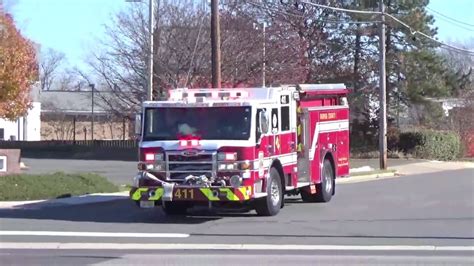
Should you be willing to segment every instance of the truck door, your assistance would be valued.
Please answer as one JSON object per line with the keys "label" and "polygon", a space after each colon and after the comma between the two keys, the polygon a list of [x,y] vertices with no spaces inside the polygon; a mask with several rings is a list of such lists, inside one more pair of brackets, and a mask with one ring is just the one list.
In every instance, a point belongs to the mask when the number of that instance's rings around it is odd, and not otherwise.
{"label": "truck door", "polygon": [[[337,151],[336,174],[339,176],[347,176],[349,173],[349,136],[348,119],[347,122],[341,122],[340,128],[342,129],[337,133],[337,145],[336,143]],[[349,110],[347,109],[339,110],[340,114],[339,115],[343,117],[347,117],[350,115],[348,114]]]}
{"label": "truck door", "polygon": [[305,107],[298,116],[297,121],[297,133],[298,137],[297,150],[297,160],[298,178],[298,182],[310,182],[311,173],[310,171],[309,148],[311,147],[310,136],[310,118],[308,110]]}

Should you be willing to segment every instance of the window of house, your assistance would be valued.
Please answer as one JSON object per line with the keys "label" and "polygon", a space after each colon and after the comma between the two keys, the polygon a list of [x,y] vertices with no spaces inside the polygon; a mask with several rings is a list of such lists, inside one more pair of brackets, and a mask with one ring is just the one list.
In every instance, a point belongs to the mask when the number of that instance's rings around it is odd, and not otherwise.
{"label": "window of house", "polygon": [[7,157],[5,156],[0,156],[0,172],[6,172],[7,170]]}

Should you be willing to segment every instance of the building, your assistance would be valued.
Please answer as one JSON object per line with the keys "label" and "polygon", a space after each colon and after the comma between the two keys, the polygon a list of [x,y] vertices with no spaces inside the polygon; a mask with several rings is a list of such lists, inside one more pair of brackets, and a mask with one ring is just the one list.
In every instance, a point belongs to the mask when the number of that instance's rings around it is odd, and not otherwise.
{"label": "building", "polygon": [[41,118],[41,140],[124,140],[133,138],[134,134],[129,115],[120,115],[108,108],[107,102],[113,102],[117,96],[110,92],[95,91],[93,95],[91,91],[69,91],[49,90],[47,91],[40,91],[40,101],[42,105]]}
{"label": "building", "polygon": [[4,120],[6,119],[0,119],[0,140],[10,140],[33,141],[37,141],[41,139],[41,104],[38,99],[39,83],[35,83],[32,87],[30,94],[32,101],[32,108],[28,111],[27,116],[21,117],[14,121]]}

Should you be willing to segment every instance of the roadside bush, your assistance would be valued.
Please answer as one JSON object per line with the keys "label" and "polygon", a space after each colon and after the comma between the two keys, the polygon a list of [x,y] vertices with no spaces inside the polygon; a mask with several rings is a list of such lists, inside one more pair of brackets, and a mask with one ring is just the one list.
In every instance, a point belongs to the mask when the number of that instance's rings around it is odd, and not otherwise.
{"label": "roadside bush", "polygon": [[391,126],[387,128],[387,147],[389,151],[391,151],[396,152],[396,151],[398,148],[398,144],[400,140],[400,131],[397,127]]}
{"label": "roadside bush", "polygon": [[449,131],[421,130],[419,131],[413,131],[400,133],[399,140],[399,149],[405,153],[412,154],[417,158],[441,160],[453,160],[459,157],[461,152],[460,149],[461,145],[460,138],[456,133]]}

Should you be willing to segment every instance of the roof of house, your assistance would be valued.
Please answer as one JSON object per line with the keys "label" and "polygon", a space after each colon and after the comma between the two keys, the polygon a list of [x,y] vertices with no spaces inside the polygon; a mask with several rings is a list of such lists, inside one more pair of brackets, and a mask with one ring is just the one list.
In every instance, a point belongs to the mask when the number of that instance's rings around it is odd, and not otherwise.
{"label": "roof of house", "polygon": [[[39,91],[39,101],[42,105],[42,113],[75,113],[73,114],[90,113],[92,110],[92,91]],[[113,102],[117,100],[117,95],[110,92],[104,92],[94,91],[94,113],[109,113],[111,110],[106,102]]]}

